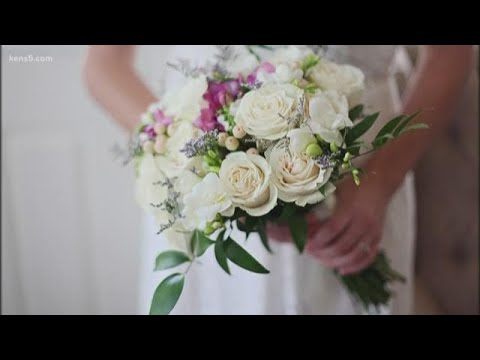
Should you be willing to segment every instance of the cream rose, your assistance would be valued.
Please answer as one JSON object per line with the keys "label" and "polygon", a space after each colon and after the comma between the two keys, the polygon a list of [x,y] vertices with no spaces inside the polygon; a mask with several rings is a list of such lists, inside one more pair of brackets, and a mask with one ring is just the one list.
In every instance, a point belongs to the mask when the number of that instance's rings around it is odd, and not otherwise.
{"label": "cream rose", "polygon": [[285,136],[289,128],[288,119],[296,113],[300,99],[303,94],[302,90],[290,84],[272,84],[264,86],[257,90],[251,91],[244,96],[238,109],[235,119],[236,123],[243,126],[247,133],[261,139],[272,140],[276,140]]}
{"label": "cream rose", "polygon": [[307,123],[314,134],[318,134],[324,140],[329,143],[334,143],[339,146],[343,144],[343,139],[340,130],[354,125],[349,118],[349,109],[347,100],[345,96],[334,90],[330,90],[323,92],[318,92],[314,97],[309,100],[309,113],[310,117]]}
{"label": "cream rose", "polygon": [[351,65],[339,65],[326,59],[321,59],[320,63],[313,68],[308,72],[308,76],[323,90],[336,90],[345,95],[346,96],[351,107],[358,104],[361,100],[365,86],[365,76],[361,70]]}
{"label": "cream rose", "polygon": [[[278,189],[278,196],[280,200],[290,203],[295,202],[296,205],[301,206],[318,203],[335,190],[333,184],[328,183],[332,169],[321,169],[319,165],[310,157],[303,153],[295,153],[288,145],[288,141],[281,140],[267,150],[266,157],[272,168],[272,181]],[[324,193],[320,192],[320,188],[326,184]]]}
{"label": "cream rose", "polygon": [[235,207],[238,207],[246,211],[250,216],[261,216],[266,214],[276,206],[278,193],[277,188],[270,181],[272,172],[271,167],[263,157],[258,155],[248,155],[242,152],[236,152],[228,155],[222,163],[219,174],[219,176],[233,205],[227,212],[231,216]]}

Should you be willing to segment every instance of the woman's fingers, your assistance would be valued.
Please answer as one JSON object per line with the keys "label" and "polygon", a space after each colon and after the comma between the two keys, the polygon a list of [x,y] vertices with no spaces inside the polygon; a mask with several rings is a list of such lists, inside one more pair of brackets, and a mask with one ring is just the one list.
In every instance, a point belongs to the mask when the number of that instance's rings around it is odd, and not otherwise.
{"label": "woman's fingers", "polygon": [[350,222],[351,218],[351,214],[347,211],[343,211],[339,210],[327,221],[323,224],[318,227],[318,229],[312,239],[307,245],[307,251],[313,252],[318,251],[324,247],[329,244],[337,238],[345,231]]}
{"label": "woman's fingers", "polygon": [[365,256],[361,256],[357,259],[349,264],[341,267],[338,270],[341,275],[349,275],[354,274],[360,272],[365,269],[374,262],[375,259],[378,254],[379,245],[377,240],[373,245],[368,251],[368,254]]}
{"label": "woman's fingers", "polygon": [[268,223],[267,226],[267,232],[269,236],[269,238],[275,241],[280,242],[290,242],[291,240],[290,231],[288,227],[284,225],[283,225]]}

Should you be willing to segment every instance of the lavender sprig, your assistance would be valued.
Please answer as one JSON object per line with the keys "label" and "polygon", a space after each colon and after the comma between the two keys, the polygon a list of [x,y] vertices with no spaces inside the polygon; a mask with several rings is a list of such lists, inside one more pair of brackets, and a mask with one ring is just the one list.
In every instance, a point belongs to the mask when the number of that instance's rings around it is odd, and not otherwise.
{"label": "lavender sprig", "polygon": [[180,151],[180,152],[184,153],[187,158],[190,158],[198,156],[207,155],[208,151],[215,147],[218,142],[217,138],[218,134],[218,130],[217,129],[210,131],[199,137],[189,140],[185,145]]}

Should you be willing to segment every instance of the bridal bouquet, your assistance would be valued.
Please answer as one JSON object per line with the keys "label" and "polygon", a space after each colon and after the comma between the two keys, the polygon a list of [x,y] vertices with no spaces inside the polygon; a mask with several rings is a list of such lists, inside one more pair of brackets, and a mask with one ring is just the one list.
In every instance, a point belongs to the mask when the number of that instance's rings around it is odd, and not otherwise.
{"label": "bridal bouquet", "polygon": [[[353,66],[336,64],[323,57],[321,46],[291,46],[273,49],[263,45],[229,46],[221,45],[214,61],[201,68],[193,68],[185,61],[170,65],[187,75],[184,87],[168,92],[144,114],[129,148],[131,157],[135,163],[137,178],[137,198],[142,207],[153,214],[159,230],[171,244],[171,250],[158,254],[155,270],[159,271],[183,266],[187,270],[169,275],[159,284],[152,301],[150,314],[167,314],[173,309],[181,294],[188,268],[211,247],[220,268],[229,274],[231,262],[251,272],[266,274],[270,272],[229,235],[235,229],[250,235],[256,232],[266,249],[270,250],[266,227],[269,222],[288,224],[295,245],[301,253],[306,245],[308,228],[305,216],[317,206],[328,203],[334,196],[336,183],[348,174],[356,184],[360,185],[362,170],[353,164],[355,158],[376,149],[410,130],[425,127],[422,123],[411,125],[413,116],[401,115],[391,120],[380,130],[372,143],[363,143],[361,138],[374,124],[380,114],[365,114],[361,102],[365,75]],[[395,281],[404,281],[403,276],[392,269],[384,253],[380,253],[372,265],[359,274],[339,277],[349,291],[366,309],[386,304],[392,295],[389,285]]]}

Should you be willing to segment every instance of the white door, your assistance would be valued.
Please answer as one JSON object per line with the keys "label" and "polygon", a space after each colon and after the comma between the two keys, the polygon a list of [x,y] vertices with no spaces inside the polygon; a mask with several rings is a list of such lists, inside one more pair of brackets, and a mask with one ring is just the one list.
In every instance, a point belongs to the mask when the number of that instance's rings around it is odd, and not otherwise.
{"label": "white door", "polygon": [[[2,314],[131,314],[136,312],[139,252],[141,242],[140,215],[133,198],[133,170],[114,161],[112,148],[115,143],[124,144],[126,140],[125,134],[92,102],[84,87],[81,71],[87,46],[2,46]],[[155,63],[161,65],[161,59],[157,57]],[[145,62],[153,59],[147,56]]]}

